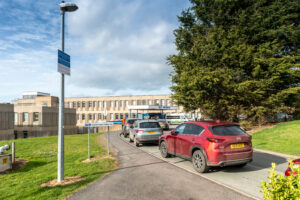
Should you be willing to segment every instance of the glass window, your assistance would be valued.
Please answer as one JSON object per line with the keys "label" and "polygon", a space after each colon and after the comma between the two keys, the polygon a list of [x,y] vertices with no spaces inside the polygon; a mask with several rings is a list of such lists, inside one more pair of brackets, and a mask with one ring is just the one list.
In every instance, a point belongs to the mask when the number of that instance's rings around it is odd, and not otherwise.
{"label": "glass window", "polygon": [[125,113],[125,118],[127,119],[129,115],[128,113]]}
{"label": "glass window", "polygon": [[113,113],[110,113],[110,120],[113,120]]}
{"label": "glass window", "polygon": [[98,103],[98,107],[101,108],[102,106],[102,101],[99,101]]}
{"label": "glass window", "polygon": [[80,120],[80,114],[78,114],[77,117],[78,120]]}
{"label": "glass window", "polygon": [[146,100],[142,100],[142,105],[146,105]]}
{"label": "glass window", "polygon": [[129,119],[129,121],[128,119],[126,123],[131,124],[132,124],[138,120],[135,119]]}
{"label": "glass window", "polygon": [[148,100],[148,105],[152,105],[152,100]]}
{"label": "glass window", "polygon": [[198,125],[192,124],[186,124],[183,134],[190,135],[199,135],[204,129],[204,128]]}
{"label": "glass window", "polygon": [[157,98],[155,101],[155,105],[159,105],[159,100]]}
{"label": "glass window", "polygon": [[141,100],[137,100],[137,105],[141,105]]}
{"label": "glass window", "polygon": [[161,105],[164,106],[165,106],[165,100],[162,99],[161,101]]}
{"label": "glass window", "polygon": [[34,112],[33,115],[33,121],[39,121],[39,113],[38,112]]}
{"label": "glass window", "polygon": [[88,114],[88,119],[91,120],[92,120],[92,114]]}
{"label": "glass window", "polygon": [[28,122],[28,113],[23,113],[23,122]]}
{"label": "glass window", "polygon": [[97,118],[97,114],[95,112],[94,116],[94,120],[98,119]]}
{"label": "glass window", "polygon": [[176,128],[174,132],[177,132],[177,134],[183,134],[186,124],[184,124],[180,125],[180,126]]}
{"label": "glass window", "polygon": [[107,118],[107,116],[103,114],[103,120],[106,120]]}
{"label": "glass window", "polygon": [[73,105],[71,106],[74,108],[76,108],[76,102],[72,102]]}
{"label": "glass window", "polygon": [[103,107],[106,108],[106,103],[107,105],[106,101],[103,101]]}
{"label": "glass window", "polygon": [[77,102],[77,106],[79,109],[80,105],[80,102]]}
{"label": "glass window", "polygon": [[115,101],[115,107],[119,108],[118,107],[119,101]]}
{"label": "glass window", "polygon": [[119,118],[119,114],[117,113],[115,113],[115,119],[118,120]]}
{"label": "glass window", "polygon": [[82,120],[85,120],[85,114],[82,114]]}
{"label": "glass window", "polygon": [[238,125],[218,125],[220,126],[215,126],[211,127],[212,132],[214,135],[227,136],[246,135],[245,134],[247,133],[241,129]]}
{"label": "glass window", "polygon": [[126,106],[127,107],[129,103],[127,99],[125,102]]}
{"label": "glass window", "polygon": [[168,99],[167,102],[167,106],[170,106],[170,99]]}
{"label": "glass window", "polygon": [[123,101],[121,99],[120,101],[120,107],[124,106],[123,105]]}
{"label": "glass window", "polygon": [[132,105],[136,105],[136,101],[134,100],[132,100]]}
{"label": "glass window", "polygon": [[96,108],[97,106],[97,102],[95,100],[93,103],[93,107]]}
{"label": "glass window", "polygon": [[84,100],[82,103],[82,107],[85,108],[86,107],[85,103],[86,104]]}
{"label": "glass window", "polygon": [[132,118],[136,118],[136,114],[134,112],[132,115]]}
{"label": "glass window", "polygon": [[143,122],[139,124],[140,128],[161,128],[158,122]]}
{"label": "glass window", "polygon": [[101,120],[101,113],[99,113],[98,116],[98,120]]}
{"label": "glass window", "polygon": [[18,122],[18,113],[14,113],[14,121],[15,123]]}
{"label": "glass window", "polygon": [[123,119],[124,116],[121,112],[120,115],[120,119]]}
{"label": "glass window", "polygon": [[113,107],[114,106],[114,102],[112,101],[110,101],[110,106]]}
{"label": "glass window", "polygon": [[89,108],[92,107],[92,101],[90,101],[89,100],[88,105]]}

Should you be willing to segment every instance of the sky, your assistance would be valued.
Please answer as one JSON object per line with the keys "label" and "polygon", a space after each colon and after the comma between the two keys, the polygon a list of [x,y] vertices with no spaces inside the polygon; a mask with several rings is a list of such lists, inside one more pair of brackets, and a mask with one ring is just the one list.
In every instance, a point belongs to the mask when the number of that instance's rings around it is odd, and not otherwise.
{"label": "sky", "polygon": [[[179,25],[177,18],[183,10],[187,9],[190,5],[189,0],[73,0],[79,8],[76,12],[66,13],[65,30],[65,52],[71,56],[71,76],[65,76],[65,97],[72,97],[140,95],[170,94],[170,88],[171,83],[169,74],[173,69],[165,60],[168,56],[176,53],[175,39],[173,32]],[[60,75],[57,71],[57,49],[61,49],[61,18],[58,6],[59,0],[0,0],[0,102],[8,102],[21,97],[23,91],[35,91],[46,92],[58,97],[60,90]]]}

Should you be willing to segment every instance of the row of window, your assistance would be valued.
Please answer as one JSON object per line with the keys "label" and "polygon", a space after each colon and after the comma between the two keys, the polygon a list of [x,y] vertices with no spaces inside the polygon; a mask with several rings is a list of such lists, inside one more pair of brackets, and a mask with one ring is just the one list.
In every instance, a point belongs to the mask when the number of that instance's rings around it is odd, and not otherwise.
{"label": "row of window", "polygon": [[[22,117],[22,122],[28,122],[29,113],[27,112],[23,112],[25,113],[21,113]],[[38,112],[34,112],[33,115],[33,121],[39,121],[39,114]],[[19,113],[14,113],[14,121],[16,124],[19,120]]]}
{"label": "row of window", "polygon": [[129,100],[131,101],[125,100],[105,101],[80,101],[66,102],[66,106],[69,108],[79,108],[81,107],[86,108],[84,107],[93,108],[91,107],[97,108],[95,107],[101,108],[105,108],[109,105],[111,107],[126,107],[129,105],[153,105],[170,106],[173,104],[170,99],[157,99],[155,100]]}
{"label": "row of window", "polygon": [[[77,114],[77,120],[109,120],[121,120],[125,118],[129,118],[129,113],[114,113],[116,114],[111,113],[107,116],[101,113],[90,113],[88,114]],[[134,113],[132,113],[131,116],[132,118],[136,118],[136,114]]]}

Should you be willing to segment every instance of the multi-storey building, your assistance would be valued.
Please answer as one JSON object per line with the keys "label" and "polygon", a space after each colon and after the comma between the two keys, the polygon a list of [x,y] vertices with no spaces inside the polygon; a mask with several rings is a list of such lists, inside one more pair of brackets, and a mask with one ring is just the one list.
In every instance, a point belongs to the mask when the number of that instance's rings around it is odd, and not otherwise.
{"label": "multi-storey building", "polygon": [[[171,106],[175,106],[170,96],[171,95],[145,95],[141,96],[118,96],[96,97],[84,97],[80,98],[76,97],[72,98],[65,98],[65,108],[76,108],[77,120],[77,126],[84,126],[85,123],[91,123],[97,121],[110,120],[108,121],[116,120],[120,120],[130,117],[135,118],[137,113],[143,111],[132,111],[128,109],[128,105],[148,105]],[[183,107],[179,106],[177,110],[168,110],[164,113],[183,113],[184,111]],[[194,113],[190,113],[190,117],[195,117],[195,111]],[[153,110],[149,110],[149,112],[160,112]],[[199,112],[196,112],[196,115],[199,115]]]}
{"label": "multi-storey building", "polygon": [[14,138],[14,131],[13,114],[14,106],[11,104],[0,104],[0,140],[9,140]]}
{"label": "multi-storey building", "polygon": [[[18,100],[14,101],[14,121],[15,129],[14,133],[16,138],[38,137],[43,136],[52,136],[58,134],[58,107],[59,101],[57,97],[51,96],[47,93],[35,92],[23,92],[23,98]],[[76,109],[70,108],[64,108],[64,134],[77,134],[76,119]]]}

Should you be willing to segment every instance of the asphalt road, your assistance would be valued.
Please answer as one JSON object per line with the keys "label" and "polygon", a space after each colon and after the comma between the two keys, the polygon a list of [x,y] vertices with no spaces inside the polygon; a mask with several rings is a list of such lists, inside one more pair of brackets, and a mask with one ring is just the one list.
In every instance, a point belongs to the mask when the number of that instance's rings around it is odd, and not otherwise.
{"label": "asphalt road", "polygon": [[91,185],[68,198],[70,200],[84,199],[85,200],[98,199],[109,200],[113,199],[136,200],[158,200],[162,199],[183,200],[214,199],[214,200],[235,199],[240,200],[253,199],[235,191],[207,179],[175,166],[151,155],[129,144],[120,138],[117,133],[111,133],[111,142],[118,151],[118,156],[121,166],[120,168]]}

